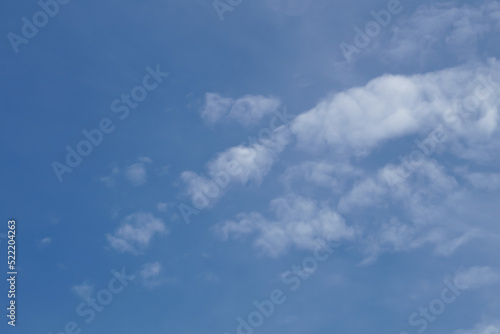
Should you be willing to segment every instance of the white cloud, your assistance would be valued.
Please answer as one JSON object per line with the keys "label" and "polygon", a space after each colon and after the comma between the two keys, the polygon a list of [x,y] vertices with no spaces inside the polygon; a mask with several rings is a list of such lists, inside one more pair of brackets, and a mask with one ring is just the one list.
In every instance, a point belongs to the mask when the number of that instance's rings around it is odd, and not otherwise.
{"label": "white cloud", "polygon": [[[381,254],[386,252],[391,253],[402,252],[406,252],[420,248],[427,245],[434,246],[434,250],[435,254],[443,256],[449,256],[460,246],[466,242],[474,236],[471,232],[460,234],[460,232],[450,231],[438,226],[422,226],[414,223],[402,222],[393,216],[388,222],[384,222],[379,226],[375,225],[375,230],[366,228],[367,229],[360,238],[360,249],[366,256],[361,264],[369,264],[374,263]],[[365,227],[357,227],[361,229]]]}
{"label": "white cloud", "polygon": [[233,99],[229,98],[224,98],[218,94],[214,93],[206,93],[205,98],[205,104],[201,112],[201,116],[207,123],[212,124],[216,123],[221,117],[225,115],[234,103]]}
{"label": "white cloud", "polygon": [[354,185],[354,187],[346,194],[340,200],[338,207],[341,212],[348,212],[356,209],[357,208],[364,208],[379,205],[383,201],[389,190],[379,179],[367,178],[366,179]]}
{"label": "white cloud", "polygon": [[186,171],[181,174],[181,178],[187,185],[186,191],[194,203],[201,207],[211,206],[224,193],[225,189],[229,184],[238,183],[244,185],[249,182],[261,183],[277,159],[280,152],[288,145],[289,137],[288,131],[283,128],[279,128],[274,131],[271,139],[264,139],[252,145],[232,147],[219,154],[211,161],[207,165],[207,176],[200,175],[194,172]]}
{"label": "white cloud", "polygon": [[307,161],[294,166],[288,167],[282,177],[282,179],[288,188],[292,187],[294,184],[302,186],[303,188],[309,185],[313,185],[315,187],[323,187],[328,188],[335,193],[341,193],[345,187],[345,181],[359,176],[362,174],[360,170],[346,163],[335,163],[323,162]]}
{"label": "white cloud", "polygon": [[425,243],[426,239],[418,239],[415,227],[400,222],[393,217],[390,221],[382,224],[378,231],[370,233],[362,242],[364,245],[364,251],[367,256],[362,263],[364,264],[373,263],[382,252],[395,252],[408,251],[418,247]]}
{"label": "white cloud", "polygon": [[279,107],[281,103],[277,98],[258,95],[247,95],[238,99],[224,98],[216,93],[207,93],[205,97],[205,104],[200,113],[202,118],[209,124],[213,124],[220,120],[224,116],[234,120],[244,125],[250,125],[258,123],[263,117],[272,113]]}
{"label": "white cloud", "polygon": [[71,289],[75,294],[81,298],[81,299],[86,300],[94,294],[94,285],[91,285],[89,282],[85,281],[82,284],[73,286]]}
{"label": "white cloud", "polygon": [[271,208],[275,215],[277,220],[268,220],[258,213],[239,214],[236,221],[228,221],[215,226],[214,231],[224,239],[233,238],[240,238],[248,234],[256,233],[256,239],[253,245],[267,255],[274,257],[280,256],[293,246],[302,249],[315,249],[318,241],[335,241],[343,239],[352,239],[355,235],[355,230],[347,226],[343,218],[335,212],[331,206],[325,203],[318,203],[313,200],[293,195],[283,198],[277,198],[271,202]]}
{"label": "white cloud", "polygon": [[491,190],[495,190],[500,189],[500,174],[496,173],[476,173],[478,172],[467,175],[467,178],[472,185],[477,188],[482,189]]}
{"label": "white cloud", "polygon": [[[500,94],[495,95],[493,89],[500,91],[499,86],[491,80],[487,86],[478,78],[492,72],[495,76],[500,74],[500,63],[492,59],[486,64],[468,65],[420,75],[404,76],[386,75],[371,81],[364,87],[353,88],[329,97],[310,110],[296,117],[291,126],[291,133],[296,135],[298,148],[312,155],[320,155],[319,161],[310,161],[288,168],[282,177],[289,191],[293,183],[320,188],[341,189],[332,196],[338,196],[338,210],[345,215],[360,210],[398,210],[407,215],[407,221],[392,223],[379,221],[377,226],[369,228],[369,223],[355,222],[356,230],[365,233],[366,241],[361,247],[373,260],[382,251],[404,251],[432,244],[437,255],[448,256],[459,247],[478,235],[480,229],[465,223],[454,223],[449,212],[465,195],[455,176],[436,160],[447,146],[451,154],[464,158],[468,149],[474,150],[474,144],[489,141],[500,136],[497,118],[490,116],[498,114],[496,104],[500,104]],[[326,228],[321,217],[310,213],[309,220],[314,223],[297,222],[293,215],[301,216],[304,202],[313,207],[318,205],[313,200],[297,199],[287,195],[273,202],[273,208],[280,203],[295,202],[287,209],[293,216],[286,219],[277,214],[278,219],[271,221],[256,213],[217,226],[219,234],[225,237],[242,237],[253,232],[257,234],[255,245],[272,256],[281,255],[292,245],[302,247],[316,237],[316,232]],[[389,163],[373,171],[363,171],[352,164],[392,140],[417,135],[422,139],[410,146],[408,156],[416,150],[426,150],[421,143],[439,128],[444,135],[439,146],[430,153],[423,154],[423,159],[395,184],[388,183],[388,176],[404,170],[391,163],[398,163],[398,159],[388,154]],[[271,150],[259,144],[248,147],[236,147],[229,149],[208,164],[209,175],[220,172],[231,159],[239,161],[245,172],[231,178],[244,184],[249,180],[260,183],[289,139],[287,138],[277,149]],[[188,192],[193,196],[209,186],[211,179],[187,171],[183,176],[188,185]],[[472,98],[479,99],[476,112],[463,119],[458,126],[448,124],[449,116],[464,111],[458,107]],[[348,229],[333,207],[330,212],[321,206],[322,213],[327,212],[345,227],[344,235]],[[325,151],[335,158],[333,163],[323,159]],[[485,148],[485,152],[491,152],[491,146]]]}
{"label": "white cloud", "polygon": [[[396,215],[402,219],[392,217],[389,222],[385,220],[379,221],[372,219],[368,222],[357,222],[358,228],[364,232],[361,244],[364,252],[368,256],[364,263],[373,262],[382,252],[395,252],[412,250],[426,245],[433,246],[435,254],[442,256],[449,256],[458,248],[474,238],[480,236],[480,225],[457,221],[457,217],[464,217],[456,212],[456,207],[462,206],[461,201],[467,201],[467,194],[454,177],[441,165],[436,161],[427,159],[423,161],[407,178],[398,183],[392,184],[390,176],[394,171],[394,166],[389,164],[379,170],[373,175],[368,175],[362,180],[355,183],[350,191],[341,196],[338,206],[339,211],[346,216],[354,212],[380,212],[384,215]],[[476,210],[471,206],[472,211]]]}
{"label": "white cloud", "polygon": [[408,62],[427,62],[434,61],[438,58],[453,55],[460,59],[474,59],[479,53],[479,42],[487,36],[495,36],[500,29],[499,19],[500,15],[500,3],[496,1],[485,1],[477,5],[471,5],[467,4],[457,8],[453,3],[426,5],[421,6],[409,17],[391,26],[389,33],[390,37],[387,41],[382,41],[374,46],[375,51],[391,61],[396,61],[400,64]]}
{"label": "white cloud", "polygon": [[145,184],[147,179],[147,174],[146,169],[144,165],[140,163],[135,163],[126,168],[124,172],[124,174],[128,181],[133,185],[137,186]]}
{"label": "white cloud", "polygon": [[[408,251],[428,245],[433,247],[436,255],[449,256],[457,249],[472,239],[481,235],[479,226],[472,226],[466,223],[460,223],[449,213],[455,211],[457,206],[462,207],[457,201],[467,201],[457,181],[444,167],[434,160],[426,159],[402,182],[394,184],[389,183],[386,175],[394,169],[393,165],[386,165],[374,173],[362,172],[348,165],[307,162],[287,169],[283,176],[285,180],[298,179],[302,189],[309,185],[316,189],[339,184],[332,175],[341,175],[350,187],[349,191],[334,192],[330,199],[338,198],[338,210],[347,217],[349,226],[355,233],[358,249],[367,256],[363,263],[373,263],[381,253]],[[285,234],[294,226],[293,217],[283,217],[279,220],[286,228],[273,221],[268,220],[258,213],[252,213],[245,216],[239,216],[237,220],[230,221],[218,225],[216,229],[219,235],[226,239],[230,237],[241,238],[256,232],[256,245],[274,256],[284,253],[290,244],[300,244]],[[384,217],[402,212],[403,220],[393,217],[389,220],[376,218],[351,220],[352,214],[362,212],[371,217],[373,211],[382,213]],[[293,205],[285,206],[283,212],[290,212],[291,216],[301,209],[300,201],[295,201]],[[314,229],[311,218],[303,223],[304,230]],[[316,195],[318,191],[311,190],[312,195]],[[311,200],[306,200],[310,203],[317,203]],[[336,209],[332,206],[332,212]]]}
{"label": "white cloud", "polygon": [[149,158],[140,158],[138,162],[131,165],[126,168],[124,172],[124,175],[131,185],[137,186],[144,185],[147,181],[147,175],[146,164],[151,164],[152,160]]}
{"label": "white cloud", "polygon": [[[216,232],[224,238],[241,238],[254,234],[256,247],[272,256],[279,256],[292,246],[303,248],[322,233],[329,236],[324,217],[330,217],[340,234],[347,238],[360,237],[360,250],[367,256],[366,262],[374,261],[381,252],[407,251],[429,245],[433,247],[435,255],[448,256],[474,238],[486,236],[492,218],[474,224],[479,204],[471,202],[470,189],[459,182],[464,178],[476,186],[495,188],[497,176],[465,173],[458,178],[453,158],[441,161],[444,152],[474,164],[486,162],[492,165],[497,161],[500,142],[498,106],[500,102],[499,86],[500,64],[496,59],[490,59],[484,64],[471,64],[429,73],[409,76],[387,75],[374,79],[364,86],[351,89],[329,96],[312,109],[297,116],[291,126],[291,134],[296,136],[298,149],[306,153],[308,161],[287,168],[282,177],[287,193],[270,205],[276,212],[276,219],[267,219],[261,214],[254,212],[216,226]],[[232,157],[236,156],[246,168],[243,179],[238,176],[231,178],[244,184],[250,180],[260,183],[283,149],[269,150],[253,145],[248,147],[235,147],[224,152],[208,164],[209,175],[220,172]],[[405,158],[412,157],[417,150],[423,158],[410,168],[400,166],[401,146],[392,144],[403,138],[419,139],[409,145]],[[183,175],[192,197],[208,186],[211,179],[193,173]],[[348,218],[360,211],[378,214],[378,218],[350,221],[346,224],[337,212]],[[335,190],[327,193],[329,200],[337,205],[327,208],[319,201],[325,188]],[[434,143],[431,151],[427,140],[437,133],[441,134],[439,143]],[[291,215],[285,218],[277,203],[295,203],[291,205],[282,204]],[[399,173],[399,182],[389,182],[392,176]],[[367,158],[375,149],[382,154]],[[299,199],[290,193],[308,194]],[[251,163],[245,163],[244,156],[252,156]],[[302,221],[293,215],[300,217],[308,212],[307,218]],[[317,209],[314,215],[308,207]],[[287,137],[282,147],[291,140]],[[386,148],[397,148],[394,153]]]}
{"label": "white cloud", "polygon": [[120,175],[120,171],[119,168],[115,167],[114,167],[109,175],[101,177],[100,176],[100,181],[104,183],[107,187],[112,188],[116,185],[117,181],[117,176]]}
{"label": "white cloud", "polygon": [[241,168],[241,173],[235,175],[235,179],[245,185],[249,181],[253,181],[260,183],[264,177],[269,171],[276,159],[279,153],[281,153],[288,143],[288,134],[286,130],[281,130],[273,133],[273,137],[269,140],[263,140],[255,144],[247,146],[236,146],[229,149],[218,155],[215,159],[208,163],[209,174],[215,174],[220,171],[227,169],[227,165],[231,162],[236,162]]}
{"label": "white cloud", "polygon": [[168,208],[172,207],[172,204],[170,203],[165,203],[161,202],[157,204],[157,210],[161,212],[165,212],[169,209]]}
{"label": "white cloud", "polygon": [[464,289],[476,289],[485,286],[491,285],[500,282],[500,269],[496,268],[492,268],[487,266],[479,267],[481,266],[477,266],[467,269],[463,269],[458,272],[454,279],[454,282],[457,287]]}
{"label": "white cloud", "polygon": [[455,334],[500,334],[500,325],[497,320],[494,322],[484,322],[476,325],[473,329],[467,330],[461,330],[455,331]]}
{"label": "white cloud", "polygon": [[498,173],[471,172],[466,168],[457,168],[457,172],[462,176],[475,188],[482,190],[487,190],[492,191],[500,189],[500,174]]}
{"label": "white cloud", "polygon": [[488,145],[498,134],[498,111],[496,107],[500,102],[500,94],[494,94],[494,91],[500,92],[497,82],[488,83],[489,95],[482,94],[487,92],[484,84],[480,78],[486,77],[488,73],[500,74],[500,64],[495,60],[491,60],[485,65],[468,65],[420,75],[407,76],[395,75],[385,75],[370,81],[366,86],[349,89],[333,95],[325,99],[312,109],[299,115],[292,123],[291,130],[297,137],[299,148],[309,151],[321,152],[325,150],[332,151],[340,157],[365,156],[381,145],[391,140],[407,136],[428,134],[450,117],[452,111],[464,113],[464,107],[459,104],[478,100],[477,96],[482,97],[471,116],[458,129],[448,130],[456,155],[463,155],[470,146],[461,146],[460,142],[464,140],[468,143]]}
{"label": "white cloud", "polygon": [[375,175],[370,175],[354,184],[351,190],[343,194],[339,202],[339,211],[345,213],[358,209],[362,209],[372,207],[386,203],[388,198],[401,202],[406,203],[410,209],[416,205],[416,211],[423,209],[417,204],[422,197],[439,199],[446,195],[453,193],[458,187],[458,183],[455,178],[448,173],[446,169],[435,160],[425,159],[420,162],[420,164],[406,174],[402,174],[402,170],[391,164],[389,164],[379,169]]}
{"label": "white cloud", "polygon": [[52,238],[48,237],[46,237],[42,239],[41,238],[40,243],[43,245],[47,245],[51,243],[52,242]]}
{"label": "white cloud", "polygon": [[127,216],[123,221],[121,225],[114,234],[108,234],[107,239],[111,247],[117,251],[122,253],[129,252],[135,254],[140,254],[147,248],[151,240],[156,234],[163,235],[168,233],[168,231],[161,219],[155,217],[151,214],[147,213],[138,213]]}
{"label": "white cloud", "polygon": [[157,287],[162,284],[162,280],[160,279],[160,275],[162,271],[162,266],[158,261],[153,263],[149,263],[145,264],[139,274],[140,277],[144,286],[150,289]]}
{"label": "white cloud", "polygon": [[100,181],[106,184],[107,187],[113,188],[117,184],[119,177],[123,176],[131,185],[135,186],[139,186],[143,185],[147,183],[148,179],[147,165],[154,163],[150,158],[146,157],[137,158],[137,162],[134,163],[126,167],[122,170],[120,168],[114,167],[109,175],[102,177],[100,177]]}

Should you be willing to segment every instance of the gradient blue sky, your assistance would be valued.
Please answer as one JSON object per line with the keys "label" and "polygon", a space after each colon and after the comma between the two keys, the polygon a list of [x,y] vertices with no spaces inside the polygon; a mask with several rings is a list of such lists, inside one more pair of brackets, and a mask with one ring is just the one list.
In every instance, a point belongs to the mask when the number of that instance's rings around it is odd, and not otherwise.
{"label": "gradient blue sky", "polygon": [[[8,33],[22,34],[23,16],[30,20],[41,9],[37,1],[1,3],[0,86],[1,134],[0,201],[4,234],[8,218],[17,218],[18,314],[16,329],[9,326],[2,312],[1,333],[61,333],[72,320],[84,334],[237,333],[238,317],[247,318],[255,309],[253,302],[270,298],[271,290],[282,289],[287,299],[254,333],[411,333],[500,334],[500,281],[498,203],[500,196],[500,70],[498,36],[500,29],[500,1],[365,1],[291,0],[243,1],[220,18],[211,0],[70,2],[63,4],[34,37],[14,49]],[[74,148],[85,138],[81,131],[95,129],[103,119],[110,119],[115,129],[59,183],[52,163],[65,164],[67,146]],[[88,323],[76,311],[77,306],[98,294],[123,267],[134,280]],[[124,120],[110,104],[143,83],[148,67],[170,73]],[[318,244],[337,242],[338,248],[293,292],[281,277],[313,254]],[[386,11],[389,3],[399,9],[348,61],[343,55],[342,42],[356,47],[356,33],[374,19],[370,11]],[[424,327],[420,309],[440,300],[447,281],[461,287],[461,294]],[[232,161],[239,166],[203,209],[192,202],[207,194],[212,176],[224,174]],[[187,225],[178,207],[198,210]],[[7,306],[7,283],[0,284],[1,305]],[[408,171],[407,159],[418,159]],[[6,240],[0,239],[6,257]]]}

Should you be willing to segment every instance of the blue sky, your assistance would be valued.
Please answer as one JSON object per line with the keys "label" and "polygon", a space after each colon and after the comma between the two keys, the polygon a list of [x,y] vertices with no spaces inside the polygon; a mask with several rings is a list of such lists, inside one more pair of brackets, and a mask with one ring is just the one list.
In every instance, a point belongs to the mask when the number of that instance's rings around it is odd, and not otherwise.
{"label": "blue sky", "polygon": [[[2,120],[0,127],[2,157],[0,202],[3,224],[0,242],[6,258],[7,220],[17,219],[17,317],[14,329],[2,314],[1,333],[263,333],[412,333],[500,334],[500,281],[498,207],[500,196],[500,67],[498,42],[500,1],[359,1],[346,3],[323,0],[122,1],[90,2],[45,0],[2,3],[0,29],[3,33],[0,101]],[[1,304],[8,306],[6,281],[2,282]]]}

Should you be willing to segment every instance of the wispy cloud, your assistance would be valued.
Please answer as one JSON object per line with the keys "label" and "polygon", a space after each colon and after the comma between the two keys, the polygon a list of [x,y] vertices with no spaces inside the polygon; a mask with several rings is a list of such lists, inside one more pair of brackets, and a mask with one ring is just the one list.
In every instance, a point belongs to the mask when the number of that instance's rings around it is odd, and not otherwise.
{"label": "wispy cloud", "polygon": [[453,333],[457,334],[500,334],[500,324],[498,320],[492,321],[486,321],[486,320],[476,325],[473,329],[467,330],[458,330]]}
{"label": "wispy cloud", "polygon": [[71,288],[72,291],[83,300],[86,300],[94,294],[95,286],[87,281],[84,281],[82,284],[76,285]]}
{"label": "wispy cloud", "polygon": [[225,117],[236,121],[246,126],[258,123],[263,117],[272,113],[280,106],[281,102],[276,97],[267,97],[259,95],[248,95],[237,99],[225,98],[216,93],[207,93],[205,96],[205,103],[200,112],[202,118],[209,124],[213,124]]}
{"label": "wispy cloud", "polygon": [[125,218],[118,229],[112,234],[108,234],[107,237],[109,244],[112,248],[119,252],[124,253],[128,252],[134,254],[140,254],[148,247],[151,240],[156,234],[161,235],[168,234],[168,230],[162,220],[153,216],[152,214],[140,212],[130,215]]}
{"label": "wispy cloud", "polygon": [[474,289],[494,284],[500,282],[500,269],[487,266],[478,266],[466,269],[461,269],[456,275],[454,281],[457,286],[463,289]]}
{"label": "wispy cloud", "polygon": [[212,160],[207,165],[207,173],[210,177],[204,176],[191,171],[186,171],[181,174],[181,178],[186,185],[186,191],[194,203],[205,203],[200,206],[205,207],[213,205],[217,199],[221,197],[224,192],[226,187],[234,183],[239,183],[244,185],[248,182],[253,182],[260,184],[271,168],[277,159],[278,155],[285,149],[289,141],[288,131],[282,128],[279,128],[272,133],[272,137],[250,145],[243,145],[232,147],[220,153]]}
{"label": "wispy cloud", "polygon": [[388,39],[374,46],[374,51],[379,55],[401,64],[411,61],[426,62],[435,62],[436,58],[454,56],[462,60],[474,60],[478,55],[480,44],[479,42],[497,34],[500,29],[498,18],[500,14],[500,1],[484,1],[476,6],[468,4],[457,7],[452,3],[439,3],[421,6],[409,17],[391,26]]}
{"label": "wispy cloud", "polygon": [[48,245],[52,242],[52,238],[48,237],[46,237],[42,239],[41,238],[40,243],[42,245]]}
{"label": "wispy cloud", "polygon": [[275,215],[276,219],[267,219],[258,213],[242,214],[238,215],[237,219],[218,224],[214,228],[215,233],[225,240],[232,238],[239,238],[256,232],[256,238],[254,242],[254,246],[268,256],[275,257],[282,255],[292,247],[312,250],[318,246],[318,241],[335,241],[345,239],[352,239],[357,232],[346,224],[344,219],[327,203],[319,203],[314,200],[293,195],[287,197],[274,199],[271,203],[271,208]]}
{"label": "wispy cloud", "polygon": [[147,157],[142,157],[137,159],[137,162],[131,164],[122,169],[114,167],[109,175],[100,177],[100,181],[104,183],[108,187],[112,188],[117,185],[117,184],[122,176],[130,185],[135,186],[141,186],[146,184],[148,180],[148,173],[147,166],[153,163],[151,159]]}
{"label": "wispy cloud", "polygon": [[161,264],[158,262],[154,262],[152,263],[146,263],[143,267],[139,274],[140,277],[144,286],[150,289],[160,286],[162,284],[162,280],[160,279],[160,275],[163,269]]}

